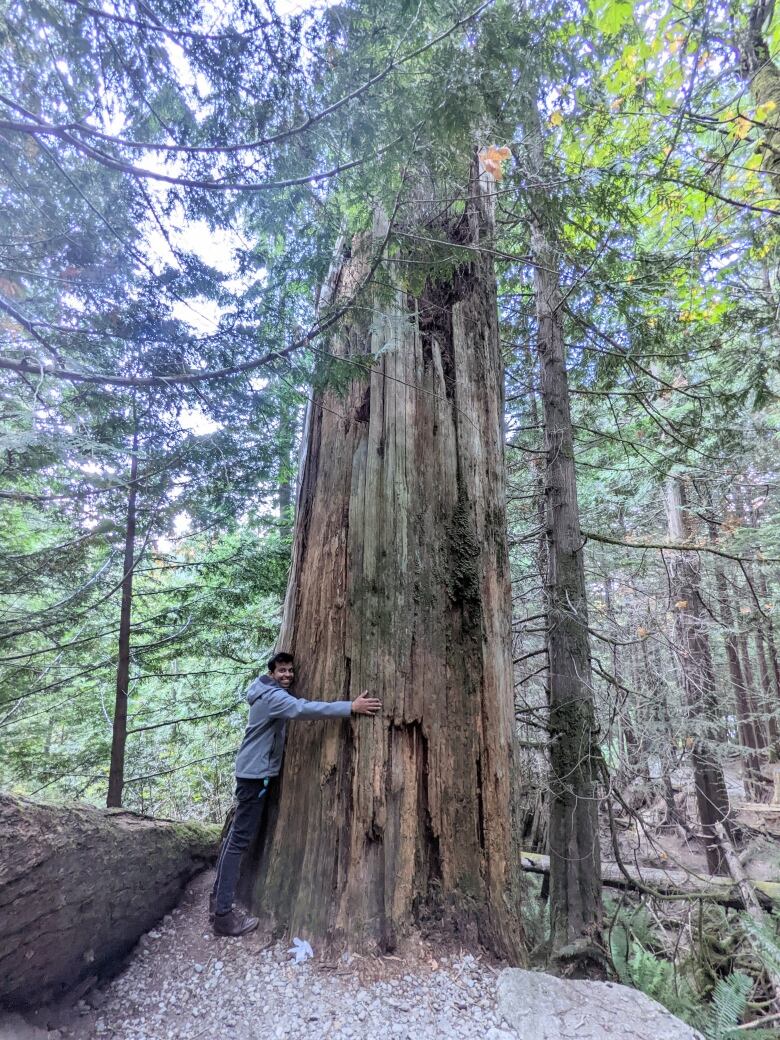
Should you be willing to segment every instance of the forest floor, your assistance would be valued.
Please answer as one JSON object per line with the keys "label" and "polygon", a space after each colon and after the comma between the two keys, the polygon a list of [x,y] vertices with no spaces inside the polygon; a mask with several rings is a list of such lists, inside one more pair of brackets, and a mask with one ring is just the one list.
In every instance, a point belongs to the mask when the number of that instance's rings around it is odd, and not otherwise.
{"label": "forest floor", "polygon": [[[707,876],[708,870],[704,844],[692,837],[693,827],[688,835],[679,827],[663,827],[662,822],[666,809],[664,802],[659,799],[654,804],[635,807],[641,824],[617,811],[618,841],[624,863],[638,874],[643,866],[690,871],[699,876]],[[743,832],[742,862],[748,875],[755,880],[777,881],[780,864],[780,806],[747,802],[739,771],[732,768],[723,771],[735,823]],[[673,775],[676,806],[686,821],[695,821],[697,817],[693,776],[688,768],[679,768]],[[614,858],[607,820],[602,818],[602,860],[613,863]]]}
{"label": "forest floor", "polygon": [[443,955],[419,943],[401,957],[348,957],[330,964],[316,958],[296,966],[285,945],[271,943],[259,932],[240,939],[214,938],[207,920],[207,900],[213,876],[210,871],[197,877],[188,887],[179,906],[140,941],[121,973],[102,988],[96,987],[73,1007],[43,1010],[36,1015],[42,1036],[54,1040],[289,1040],[430,1040],[449,1037],[467,1040],[512,1040],[516,1035],[499,1017],[496,991],[498,969],[477,956],[455,949]]}

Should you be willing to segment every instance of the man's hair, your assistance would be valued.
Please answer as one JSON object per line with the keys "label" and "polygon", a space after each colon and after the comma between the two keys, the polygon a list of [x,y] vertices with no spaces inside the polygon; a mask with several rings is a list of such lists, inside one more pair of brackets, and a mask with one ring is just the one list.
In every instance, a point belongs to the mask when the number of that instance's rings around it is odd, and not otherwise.
{"label": "man's hair", "polygon": [[292,664],[294,660],[291,654],[284,652],[279,652],[272,657],[268,662],[268,670],[269,674],[274,672],[278,664],[287,663]]}

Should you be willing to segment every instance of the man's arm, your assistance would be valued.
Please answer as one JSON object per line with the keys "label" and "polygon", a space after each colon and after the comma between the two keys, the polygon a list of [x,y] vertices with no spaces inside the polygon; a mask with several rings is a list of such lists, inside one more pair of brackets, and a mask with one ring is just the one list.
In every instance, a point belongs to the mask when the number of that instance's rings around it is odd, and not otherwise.
{"label": "man's arm", "polygon": [[267,691],[265,697],[270,717],[290,719],[311,719],[347,717],[352,713],[361,714],[375,714],[381,709],[381,702],[374,698],[369,698],[366,691],[353,701],[337,701],[331,702],[311,701],[294,697],[280,688]]}

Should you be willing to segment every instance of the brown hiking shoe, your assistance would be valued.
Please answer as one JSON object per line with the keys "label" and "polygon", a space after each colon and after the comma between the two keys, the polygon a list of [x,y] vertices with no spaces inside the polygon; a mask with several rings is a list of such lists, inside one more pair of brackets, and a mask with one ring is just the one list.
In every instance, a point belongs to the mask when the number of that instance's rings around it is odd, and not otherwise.
{"label": "brown hiking shoe", "polygon": [[231,911],[226,914],[215,915],[213,925],[214,934],[218,936],[241,936],[254,930],[258,927],[259,919],[246,914],[234,907]]}

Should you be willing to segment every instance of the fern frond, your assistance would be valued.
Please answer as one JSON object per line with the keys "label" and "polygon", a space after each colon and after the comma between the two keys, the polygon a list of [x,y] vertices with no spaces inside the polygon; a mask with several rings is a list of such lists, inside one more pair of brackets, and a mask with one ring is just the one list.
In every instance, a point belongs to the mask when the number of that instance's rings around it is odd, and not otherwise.
{"label": "fern frond", "polygon": [[759,953],[764,967],[773,975],[780,976],[780,937],[778,933],[778,923],[776,917],[761,923],[757,922],[746,913],[740,915],[743,927],[755,950]]}
{"label": "fern frond", "polygon": [[727,977],[719,980],[713,992],[707,1032],[711,1040],[729,1040],[742,1019],[747,1005],[747,998],[755,982],[750,977],[740,972],[734,972]]}

